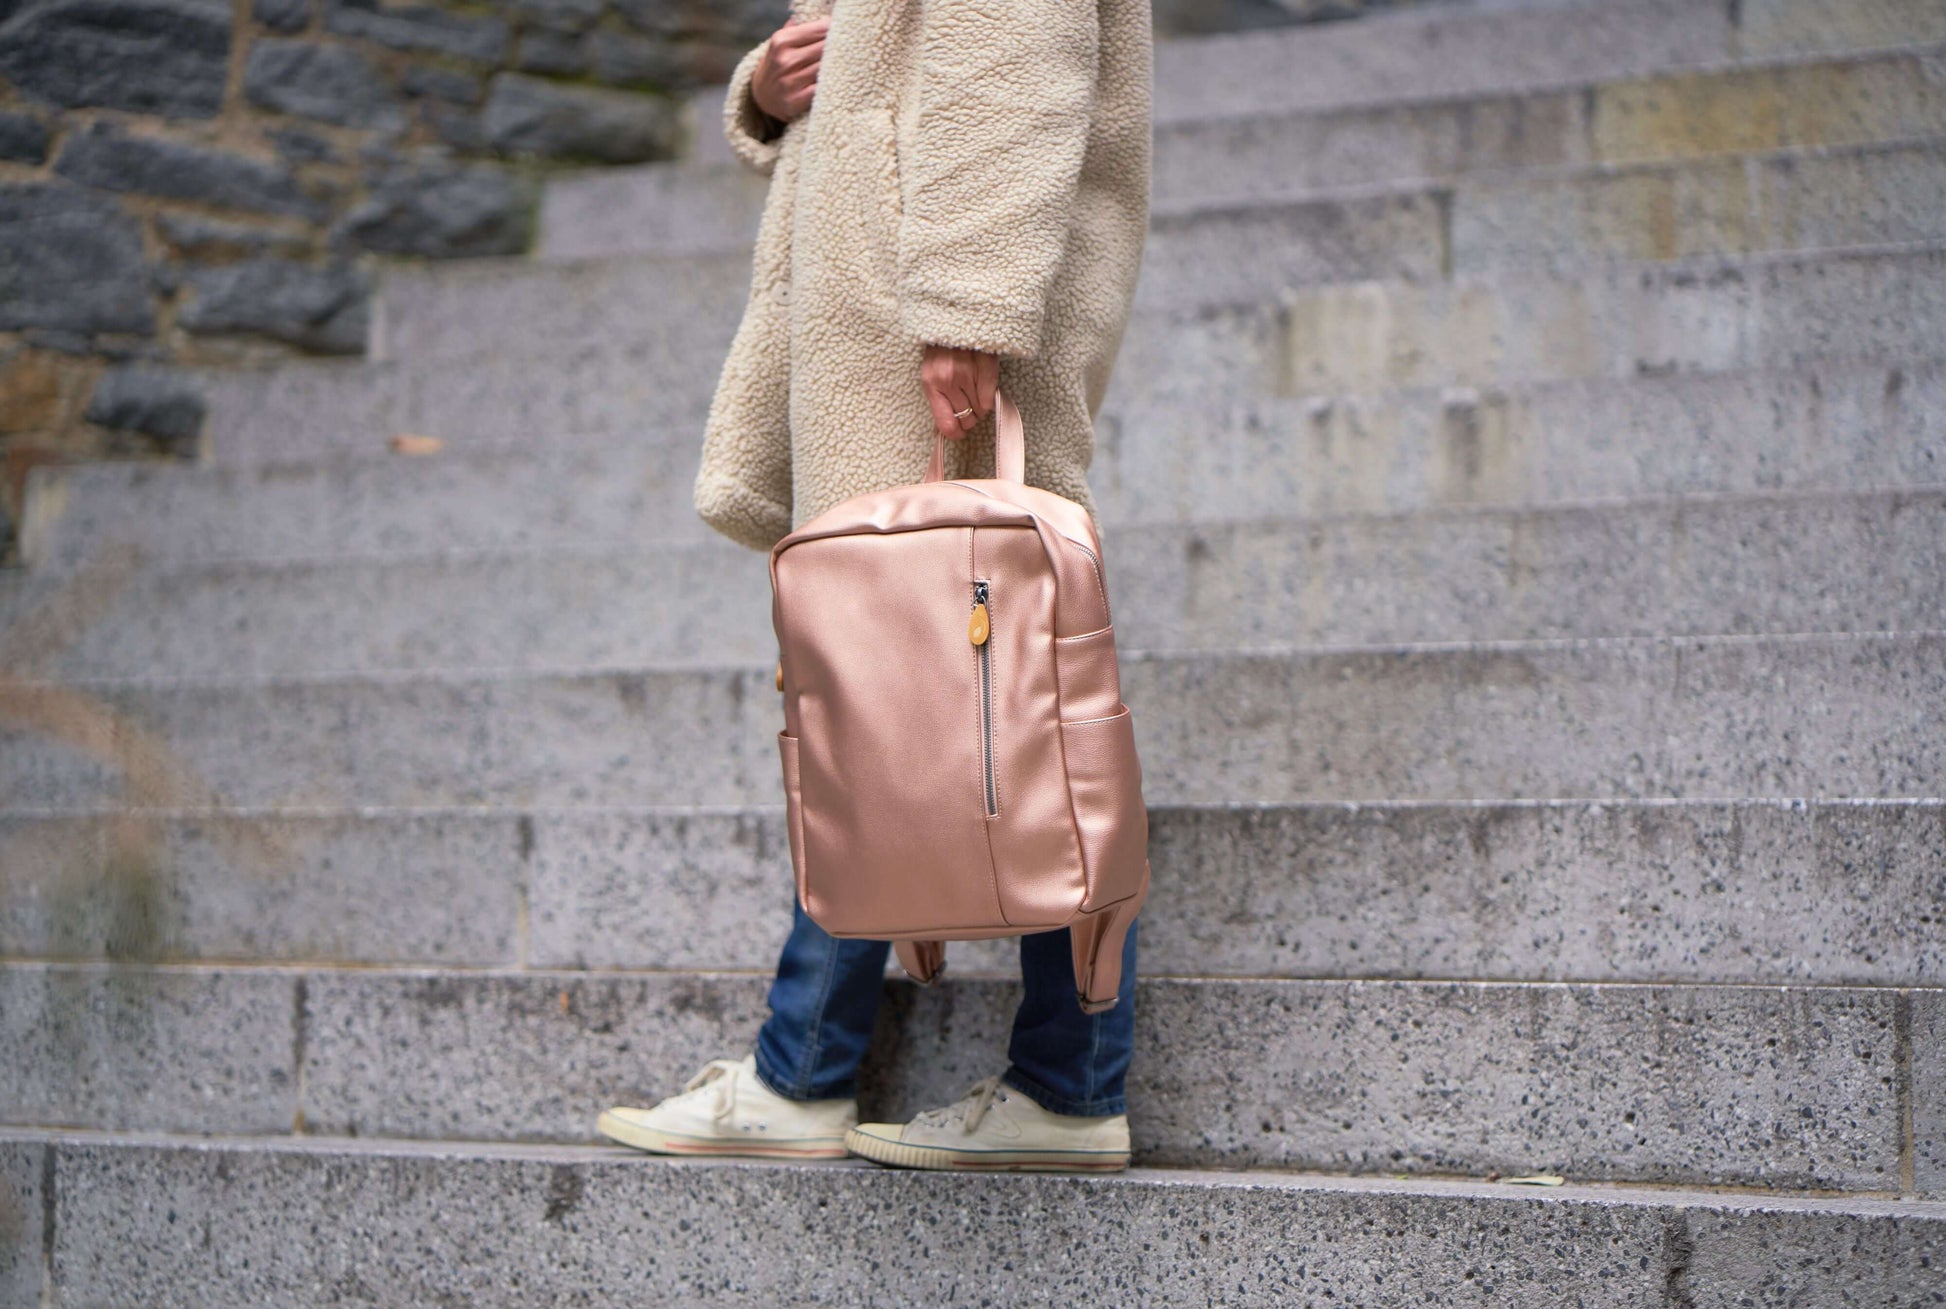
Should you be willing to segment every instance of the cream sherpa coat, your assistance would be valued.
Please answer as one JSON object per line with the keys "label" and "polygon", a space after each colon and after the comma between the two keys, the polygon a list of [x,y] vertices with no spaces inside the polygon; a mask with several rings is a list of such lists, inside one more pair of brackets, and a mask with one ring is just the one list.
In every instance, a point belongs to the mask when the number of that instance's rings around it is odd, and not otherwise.
{"label": "cream sherpa coat", "polygon": [[[792,529],[849,496],[921,480],[933,446],[933,423],[918,379],[923,344],[951,345],[1002,354],[1001,381],[1026,419],[1026,481],[1094,508],[1084,477],[1093,452],[1093,426],[1127,318],[1147,227],[1151,145],[1151,20],[1149,0],[839,0],[825,47],[813,111],[779,132],[749,94],[761,47],[741,61],[728,92],[726,130],[739,156],[773,177],[755,254],[751,294],[710,414],[694,496],[701,517],[739,543],[766,550]],[[947,477],[992,476],[992,420],[948,446]],[[799,18],[828,13],[829,0],[794,0]]]}

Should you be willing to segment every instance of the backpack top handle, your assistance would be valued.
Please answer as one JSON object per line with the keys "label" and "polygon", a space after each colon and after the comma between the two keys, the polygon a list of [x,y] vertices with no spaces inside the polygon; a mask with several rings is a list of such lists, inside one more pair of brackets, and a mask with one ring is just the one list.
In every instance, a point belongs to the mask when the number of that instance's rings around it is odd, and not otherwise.
{"label": "backpack top handle", "polygon": [[[1024,484],[1024,425],[1020,412],[1003,390],[995,389],[995,448],[996,478]],[[936,432],[934,449],[924,482],[936,482],[944,480],[945,436]]]}

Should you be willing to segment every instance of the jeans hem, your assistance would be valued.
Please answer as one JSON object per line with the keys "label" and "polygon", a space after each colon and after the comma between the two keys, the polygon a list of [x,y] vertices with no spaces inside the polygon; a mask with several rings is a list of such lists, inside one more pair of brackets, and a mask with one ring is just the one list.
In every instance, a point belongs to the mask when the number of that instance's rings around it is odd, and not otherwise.
{"label": "jeans hem", "polygon": [[755,1051],[754,1070],[759,1082],[774,1095],[797,1103],[814,1103],[829,1099],[855,1099],[855,1091],[849,1090],[841,1091],[828,1096],[815,1096],[795,1089],[793,1084],[777,1076],[775,1070],[766,1067],[767,1061],[762,1050]]}
{"label": "jeans hem", "polygon": [[1068,1116],[1087,1117],[1108,1117],[1126,1113],[1126,1096],[1118,1096],[1086,1101],[1075,1101],[1062,1096],[1034,1080],[1014,1066],[1010,1066],[1003,1075],[1002,1080],[1004,1084],[1021,1093],[1050,1112]]}

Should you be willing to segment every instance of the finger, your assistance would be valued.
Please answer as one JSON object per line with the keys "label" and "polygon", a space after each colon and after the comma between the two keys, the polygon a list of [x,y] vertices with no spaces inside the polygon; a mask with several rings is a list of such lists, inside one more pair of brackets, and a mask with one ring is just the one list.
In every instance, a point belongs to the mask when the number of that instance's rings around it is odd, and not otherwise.
{"label": "finger", "polygon": [[779,71],[786,75],[815,75],[821,65],[822,45],[807,52],[788,52],[777,59],[776,64]]}
{"label": "finger", "polygon": [[936,431],[943,436],[956,439],[962,435],[957,421],[953,416],[953,409],[942,390],[929,384],[926,388],[926,394],[934,419]]}
{"label": "finger", "polygon": [[794,48],[814,43],[821,44],[826,37],[830,25],[829,20],[820,20],[813,22],[803,22],[791,24],[780,30],[773,38],[774,42],[780,43],[789,48]]}
{"label": "finger", "polygon": [[978,425],[980,419],[973,391],[968,387],[957,382],[946,394],[952,406],[955,424],[962,433],[969,432]]}

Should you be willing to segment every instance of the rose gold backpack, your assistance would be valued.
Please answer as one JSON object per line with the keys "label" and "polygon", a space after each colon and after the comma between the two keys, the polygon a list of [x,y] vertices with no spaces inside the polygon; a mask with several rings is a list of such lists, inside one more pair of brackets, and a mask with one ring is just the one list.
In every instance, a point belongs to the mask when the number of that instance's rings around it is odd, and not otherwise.
{"label": "rose gold backpack", "polygon": [[1091,1014],[1112,1007],[1119,991],[1123,940],[1148,891],[1147,824],[1130,713],[1122,702],[1099,540],[1087,511],[1063,497],[1023,484],[1024,436],[1018,410],[1003,395],[997,400],[996,478],[942,482],[943,441],[924,482],[848,499],[800,527],[773,547],[770,564],[786,728],[779,735],[797,894],[806,912],[833,936],[893,940],[907,973],[929,983],[944,969],[944,940],[1010,936],[1071,927],[1078,1001]]}

